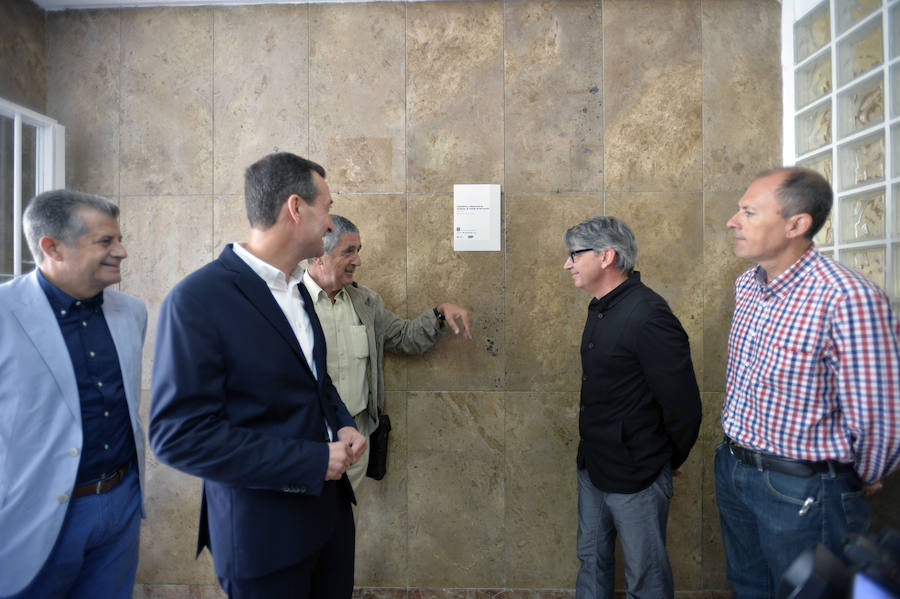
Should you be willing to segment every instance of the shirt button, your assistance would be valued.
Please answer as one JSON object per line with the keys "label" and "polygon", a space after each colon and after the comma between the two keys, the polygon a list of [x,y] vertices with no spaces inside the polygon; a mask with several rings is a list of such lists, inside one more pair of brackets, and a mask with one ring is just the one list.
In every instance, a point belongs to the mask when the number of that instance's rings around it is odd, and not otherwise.
{"label": "shirt button", "polygon": [[582,378],[582,380],[583,382],[588,380],[588,376],[584,375]]}
{"label": "shirt button", "polygon": [[87,325],[86,321],[82,321],[83,328],[84,327],[88,326]]}
{"label": "shirt button", "polygon": [[75,304],[76,306],[80,306],[81,305],[81,301],[76,301]]}
{"label": "shirt button", "polygon": [[592,343],[593,342],[589,343],[587,347],[589,348],[587,349],[592,349],[594,348],[594,344]]}
{"label": "shirt button", "polygon": [[102,387],[103,385],[103,383],[101,382],[99,382],[97,383],[98,387]]}
{"label": "shirt button", "polygon": [[604,315],[602,314],[604,313],[598,313],[597,317],[598,319],[602,319]]}
{"label": "shirt button", "polygon": [[74,447],[69,450],[69,454],[74,457],[75,456],[77,456],[79,452],[78,449]]}
{"label": "shirt button", "polygon": [[109,416],[109,412],[107,411],[104,412],[104,417],[108,417]]}
{"label": "shirt button", "polygon": [[89,352],[90,357],[95,357],[95,352],[91,351],[92,352]]}
{"label": "shirt button", "polygon": [[64,316],[65,314],[66,316],[66,310],[62,310],[61,309],[60,314]]}
{"label": "shirt button", "polygon": [[109,446],[108,444],[104,444],[104,450],[108,450]]}
{"label": "shirt button", "polygon": [[68,499],[68,495],[64,493],[64,494],[59,495],[58,498],[57,497],[59,503],[65,503]]}

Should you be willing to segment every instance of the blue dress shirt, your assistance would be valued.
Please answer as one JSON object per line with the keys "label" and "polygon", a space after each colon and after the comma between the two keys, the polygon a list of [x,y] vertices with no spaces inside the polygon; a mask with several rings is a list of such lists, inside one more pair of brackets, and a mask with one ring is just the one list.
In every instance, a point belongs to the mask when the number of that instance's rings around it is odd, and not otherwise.
{"label": "blue dress shirt", "polygon": [[82,421],[83,444],[76,485],[97,481],[112,474],[135,457],[136,451],[120,366],[115,346],[102,310],[103,293],[85,300],[79,300],[67,294],[47,280],[39,269],[37,278],[56,316],[70,356],[79,391]]}

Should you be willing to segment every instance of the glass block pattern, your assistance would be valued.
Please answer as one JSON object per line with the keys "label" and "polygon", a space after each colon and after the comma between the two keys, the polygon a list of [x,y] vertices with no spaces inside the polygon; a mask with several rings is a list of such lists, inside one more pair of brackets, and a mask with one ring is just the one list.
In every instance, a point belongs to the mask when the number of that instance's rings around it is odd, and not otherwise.
{"label": "glass block pattern", "polygon": [[842,197],[839,201],[841,226],[840,241],[846,243],[870,240],[883,239],[885,234],[885,193],[883,189],[876,190]]}
{"label": "glass block pattern", "polygon": [[883,60],[883,41],[881,20],[874,19],[843,40],[839,42],[837,51],[838,61],[838,75],[839,85],[843,85],[881,64]]}
{"label": "glass block pattern", "polygon": [[880,247],[869,247],[841,250],[839,259],[841,263],[865,275],[878,285],[883,289],[885,288],[886,276],[885,262],[886,254],[886,248],[882,246]]}
{"label": "glass block pattern", "polygon": [[795,53],[795,61],[799,63],[831,40],[831,22],[828,2],[825,2],[796,23],[794,27]]}
{"label": "glass block pattern", "polygon": [[882,181],[885,175],[884,134],[882,132],[851,142],[839,148],[838,156],[840,177],[839,181],[841,190],[846,190],[866,184]]}
{"label": "glass block pattern", "polygon": [[884,121],[884,101],[883,78],[880,72],[843,92],[838,97],[838,134],[841,138]]}

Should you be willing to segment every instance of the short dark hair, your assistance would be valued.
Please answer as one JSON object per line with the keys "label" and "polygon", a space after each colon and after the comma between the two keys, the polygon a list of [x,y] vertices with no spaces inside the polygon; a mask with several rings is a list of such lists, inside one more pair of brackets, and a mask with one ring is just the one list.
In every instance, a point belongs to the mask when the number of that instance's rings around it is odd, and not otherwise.
{"label": "short dark hair", "polygon": [[775,169],[761,175],[766,176],[780,172],[785,173],[784,179],[774,192],[781,206],[781,216],[785,218],[799,214],[809,214],[812,222],[805,234],[806,239],[812,240],[825,224],[833,205],[833,191],[827,180],[819,173],[811,169],[800,167],[791,167],[787,168]]}
{"label": "short dark hair", "polygon": [[316,171],[324,180],[326,174],[324,168],[316,163],[288,152],[281,152],[267,155],[247,168],[245,172],[245,201],[248,219],[251,227],[264,230],[274,225],[281,209],[288,197],[293,194],[299,195],[306,203],[312,205],[320,193],[311,174]]}
{"label": "short dark hair", "polygon": [[24,231],[28,245],[36,263],[40,266],[44,256],[40,246],[40,238],[47,236],[58,240],[71,248],[80,236],[88,231],[81,214],[82,210],[95,210],[117,220],[120,211],[117,205],[102,197],[77,191],[63,189],[45,192],[32,199],[23,214]]}

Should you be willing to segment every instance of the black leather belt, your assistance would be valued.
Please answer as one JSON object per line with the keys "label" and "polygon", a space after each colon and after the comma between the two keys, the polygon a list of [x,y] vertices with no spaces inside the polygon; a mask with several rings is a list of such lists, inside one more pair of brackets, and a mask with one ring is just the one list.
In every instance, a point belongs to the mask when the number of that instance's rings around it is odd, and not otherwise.
{"label": "black leather belt", "polygon": [[786,458],[746,448],[738,444],[727,436],[723,439],[727,444],[732,455],[741,462],[749,466],[760,468],[798,477],[808,477],[818,474],[828,473],[839,474],[855,472],[852,464],[833,461],[810,461]]}
{"label": "black leather belt", "polygon": [[129,468],[130,461],[111,475],[98,481],[75,487],[71,494],[72,499],[88,495],[101,494],[109,491],[119,484],[123,479]]}

